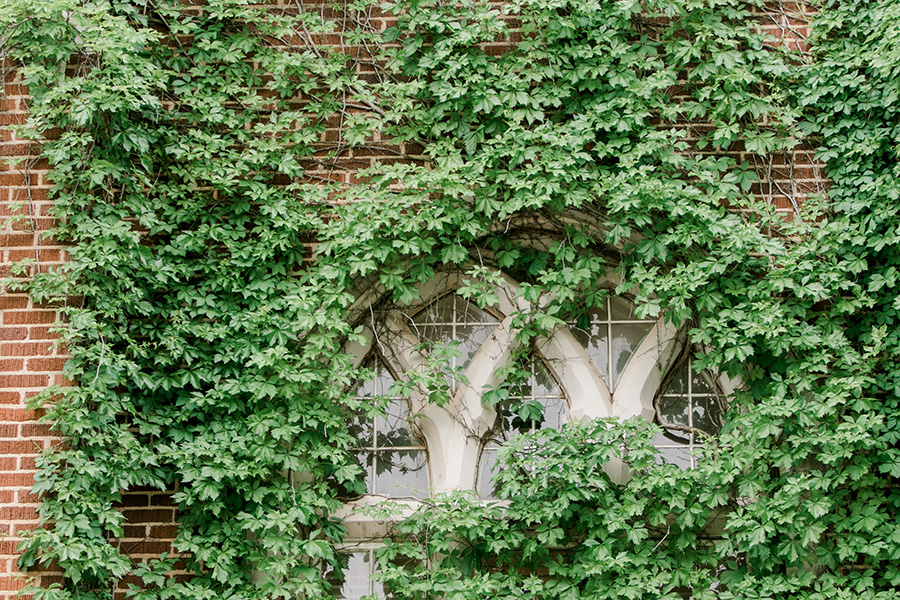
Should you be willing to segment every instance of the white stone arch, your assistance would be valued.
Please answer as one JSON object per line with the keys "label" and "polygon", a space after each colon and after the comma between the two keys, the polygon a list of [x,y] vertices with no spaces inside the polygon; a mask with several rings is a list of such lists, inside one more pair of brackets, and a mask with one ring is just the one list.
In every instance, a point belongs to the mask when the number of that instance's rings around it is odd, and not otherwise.
{"label": "white stone arch", "polygon": [[[480,401],[486,390],[497,384],[495,373],[508,359],[516,343],[511,314],[531,311],[530,305],[521,298],[518,283],[504,275],[497,289],[499,300],[495,312],[500,324],[476,352],[465,373],[467,382],[459,384],[449,405],[438,406],[428,401],[428,390],[419,390],[409,399],[417,430],[422,434],[428,448],[432,489],[436,492],[474,488],[478,460],[484,437],[495,426],[496,412]],[[561,326],[535,342],[535,354],[547,367],[565,395],[570,419],[642,416],[652,422],[654,416],[653,400],[668,362],[677,350],[677,330],[659,318],[628,362],[614,395],[583,347],[568,327]],[[423,368],[425,358],[414,349],[420,340],[410,319],[388,313],[375,330],[367,329],[365,336],[369,343],[351,351],[357,358],[357,365],[374,344],[382,344],[381,353],[391,369],[398,374]],[[458,273],[450,273],[418,287],[420,299],[408,312],[414,314],[448,294],[452,294],[462,285],[464,276]],[[597,284],[612,290],[618,282],[610,269],[606,280]],[[376,295],[368,295],[360,301],[374,302]]]}
{"label": "white stone arch", "polygon": [[[422,437],[427,448],[431,489],[434,493],[476,489],[479,463],[486,437],[496,424],[497,413],[481,401],[486,390],[497,384],[496,375],[498,368],[506,363],[516,346],[512,314],[529,312],[533,308],[522,297],[518,283],[504,275],[497,289],[498,304],[490,310],[499,323],[474,355],[465,372],[467,383],[459,383],[448,405],[441,406],[429,401],[427,389],[415,391],[409,398],[413,429]],[[665,377],[688,342],[686,334],[660,316],[653,324],[620,373],[616,387],[613,391],[569,326],[561,326],[534,342],[534,353],[546,366],[564,393],[567,402],[569,419],[623,418],[640,417],[651,423],[656,421],[655,400]],[[371,319],[363,329],[363,342],[348,343],[345,350],[353,356],[355,368],[375,349],[397,377],[424,367],[425,358],[416,348],[421,340],[410,317],[446,295],[455,293],[463,285],[465,275],[458,273],[442,273],[435,279],[418,287],[420,300],[402,312],[385,310],[378,319]],[[366,495],[346,505],[336,516],[343,519],[351,539],[369,539],[387,534],[389,526],[359,514],[355,507],[381,502],[382,496]],[[376,289],[360,295],[354,306],[357,316],[371,313],[381,296]],[[614,481],[625,482],[629,476],[627,467],[619,461],[614,461],[605,468]],[[740,384],[739,380],[720,377],[717,382],[723,393],[730,394]],[[598,285],[612,292],[620,282],[611,269]],[[407,500],[410,512],[417,505],[417,501]]]}

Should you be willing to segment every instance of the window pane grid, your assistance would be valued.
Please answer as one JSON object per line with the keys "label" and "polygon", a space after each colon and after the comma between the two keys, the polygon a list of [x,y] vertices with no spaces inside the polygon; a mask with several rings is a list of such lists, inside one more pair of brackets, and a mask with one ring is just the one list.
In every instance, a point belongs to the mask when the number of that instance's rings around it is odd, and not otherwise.
{"label": "window pane grid", "polygon": [[529,363],[529,378],[517,388],[517,394],[510,394],[509,404],[520,404],[524,402],[536,402],[542,405],[543,419],[539,422],[533,419],[524,422],[516,415],[500,406],[498,428],[492,437],[485,442],[479,463],[476,487],[479,494],[485,498],[496,498],[496,490],[491,480],[496,473],[497,451],[504,441],[522,433],[533,433],[542,429],[557,429],[567,420],[568,404],[562,391],[545,365],[539,359],[533,358]]}
{"label": "window pane grid", "polygon": [[[456,341],[456,349],[461,356],[450,356],[449,373],[457,373],[466,369],[474,356],[496,327],[500,325],[500,321],[491,314],[478,308],[454,294],[450,294],[431,304],[413,317],[419,339],[447,346]],[[458,377],[452,376],[447,379],[453,389],[459,384]]]}
{"label": "window pane grid", "polygon": [[581,343],[595,364],[610,390],[614,391],[620,378],[633,354],[654,325],[653,320],[633,318],[633,304],[621,298],[610,296],[605,300],[602,308],[590,312],[587,329],[578,328],[575,323],[569,323],[576,337]]}
{"label": "window pane grid", "polygon": [[358,432],[356,436],[362,443],[357,450],[357,458],[363,469],[367,493],[384,495],[392,497],[407,496],[422,497],[429,486],[427,451],[423,441],[414,435],[409,426],[409,404],[401,397],[387,395],[395,379],[381,360],[376,360],[368,367],[373,369],[375,377],[359,386],[357,393],[357,399],[365,400],[374,396],[387,397],[385,415],[358,421],[355,425]]}
{"label": "window pane grid", "polygon": [[[677,373],[660,399],[661,424],[666,431],[657,437],[653,445],[659,449],[664,461],[686,468],[695,468],[699,465],[696,452],[703,444],[703,436],[696,434],[695,429],[714,435],[717,431],[719,411],[715,389],[705,378],[705,374],[694,371],[690,357]],[[672,425],[685,427],[688,430],[672,427]]]}

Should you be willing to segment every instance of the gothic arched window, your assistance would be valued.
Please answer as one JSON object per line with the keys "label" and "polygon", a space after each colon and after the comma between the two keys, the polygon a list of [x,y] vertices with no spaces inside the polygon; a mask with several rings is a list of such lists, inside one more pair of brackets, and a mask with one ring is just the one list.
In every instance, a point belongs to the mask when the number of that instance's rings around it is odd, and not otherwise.
{"label": "gothic arched window", "polygon": [[[423,286],[420,305],[401,310],[367,310],[373,317],[367,323],[368,344],[352,350],[373,376],[356,389],[357,400],[380,397],[387,408],[382,416],[360,418],[352,428],[359,442],[357,450],[365,475],[367,493],[374,496],[421,498],[433,491],[476,490],[485,498],[493,495],[491,477],[497,448],[512,435],[547,427],[559,427],[570,419],[637,416],[660,423],[665,431],[656,441],[664,459],[688,467],[697,465],[693,453],[707,435],[716,433],[721,421],[721,391],[713,378],[693,372],[689,360],[676,365],[686,343],[666,321],[637,318],[631,301],[611,294],[601,307],[534,341],[530,348],[518,348],[511,316],[529,309],[515,282],[506,278],[499,288],[497,305],[483,310],[453,291],[462,283],[451,276],[444,286]],[[498,375],[515,356],[526,356],[526,378],[509,388],[509,398],[493,407],[484,401],[485,395],[499,384]],[[432,379],[420,377],[415,385],[397,386],[398,381],[410,383],[431,369]],[[404,398],[397,390],[404,387]]]}
{"label": "gothic arched window", "polygon": [[[573,419],[639,416],[664,428],[655,440],[661,459],[689,469],[697,464],[695,452],[706,436],[716,434],[721,423],[723,389],[715,378],[694,371],[685,351],[686,341],[666,321],[637,318],[631,301],[611,294],[601,307],[534,341],[529,348],[518,348],[512,316],[529,309],[514,281],[508,279],[498,288],[498,305],[483,310],[454,292],[462,282],[452,277],[442,286],[425,286],[421,291],[422,302],[416,307],[381,311],[367,305],[366,336],[370,343],[349,349],[371,376],[356,387],[355,398],[363,403],[379,397],[385,411],[375,416],[359,417],[351,427],[359,443],[356,449],[366,482],[366,495],[347,504],[344,515],[352,546],[348,546],[349,566],[343,577],[346,599],[379,590],[366,583],[374,571],[372,549],[360,550],[359,543],[383,535],[375,522],[354,516],[354,508],[385,497],[406,498],[413,503],[432,493],[471,489],[487,499],[496,496],[493,481],[497,450],[506,440],[521,433],[559,427]],[[525,375],[519,383],[506,386],[508,397],[491,407],[484,396],[499,385],[498,375],[516,356],[525,358]]]}

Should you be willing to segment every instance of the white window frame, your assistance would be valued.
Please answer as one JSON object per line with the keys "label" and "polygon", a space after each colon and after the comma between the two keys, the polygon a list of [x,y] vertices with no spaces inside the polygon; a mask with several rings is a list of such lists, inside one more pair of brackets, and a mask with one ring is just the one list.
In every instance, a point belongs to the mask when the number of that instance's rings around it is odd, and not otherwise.
{"label": "white window frame", "polygon": [[[493,408],[482,403],[484,392],[499,384],[494,373],[508,361],[516,343],[511,314],[530,312],[531,306],[522,297],[519,286],[512,278],[504,275],[497,290],[499,301],[493,309],[505,316],[475,354],[464,373],[466,382],[459,384],[449,403],[441,406],[429,401],[428,390],[417,390],[408,398],[413,430],[424,439],[427,450],[432,494],[461,490],[476,490],[477,468],[484,443],[495,426],[497,415]],[[665,374],[684,347],[685,339],[673,325],[661,317],[655,321],[619,376],[615,391],[611,391],[587,351],[567,326],[561,326],[534,342],[535,353],[549,369],[568,400],[568,420],[607,418],[627,419],[635,416],[655,423],[654,401]],[[351,310],[363,324],[364,343],[350,342],[345,349],[353,358],[353,367],[358,368],[374,349],[395,374],[426,369],[426,358],[415,349],[422,342],[404,313],[413,314],[448,293],[455,293],[463,284],[464,274],[450,273],[419,287],[419,303],[403,311],[384,311],[376,320],[372,309],[379,297],[375,290],[361,296]],[[346,504],[339,517],[343,517],[351,540],[362,540],[385,535],[390,524],[379,524],[359,515],[358,508],[383,501],[385,496],[365,495]],[[629,475],[623,463],[609,465],[606,470],[614,480],[625,481]],[[599,285],[611,290],[620,283],[611,270]],[[726,394],[734,390],[735,383],[723,378],[719,383]],[[417,504],[415,500],[407,500],[411,512]]]}

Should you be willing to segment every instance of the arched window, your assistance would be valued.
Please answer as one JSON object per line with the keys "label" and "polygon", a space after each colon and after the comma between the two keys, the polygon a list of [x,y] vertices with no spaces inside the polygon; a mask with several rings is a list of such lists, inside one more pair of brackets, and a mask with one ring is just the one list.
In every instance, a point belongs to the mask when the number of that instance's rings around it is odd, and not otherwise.
{"label": "arched window", "polygon": [[[515,282],[507,278],[498,289],[498,305],[483,310],[453,291],[462,283],[451,276],[444,286],[422,287],[420,305],[401,310],[367,310],[368,344],[352,350],[374,376],[356,389],[357,400],[380,396],[387,406],[384,416],[361,418],[354,426],[368,494],[401,498],[422,498],[432,491],[475,490],[487,498],[494,492],[490,480],[497,448],[513,434],[546,427],[558,427],[570,419],[640,416],[665,427],[657,443],[664,458],[688,468],[697,464],[691,453],[720,426],[722,392],[713,378],[694,372],[689,360],[676,365],[686,343],[666,321],[637,318],[633,304],[626,298],[611,294],[601,307],[534,341],[531,348],[518,348],[511,316],[528,309]],[[497,373],[515,356],[527,355],[528,377],[510,390],[509,399],[493,407],[484,402],[485,393],[499,384]],[[396,381],[411,381],[437,364],[439,371],[431,380],[432,390],[425,385],[405,386],[405,398],[396,393]]]}
{"label": "arched window", "polygon": [[568,404],[562,390],[548,369],[540,359],[532,357],[527,367],[528,377],[512,389],[507,400],[498,406],[498,418],[490,437],[484,444],[478,466],[478,477],[476,490],[482,498],[495,498],[496,492],[493,480],[497,467],[496,452],[500,446],[514,436],[521,433],[530,433],[541,429],[560,428],[568,419]]}
{"label": "arched window", "polygon": [[[444,285],[423,286],[418,307],[379,311],[366,305],[366,336],[370,343],[349,349],[373,376],[356,389],[358,401],[381,396],[387,408],[383,416],[360,418],[352,428],[359,442],[358,455],[365,474],[367,495],[349,503],[344,514],[350,540],[365,541],[384,535],[376,523],[353,517],[353,507],[379,501],[380,497],[407,498],[411,503],[437,491],[472,490],[487,499],[496,496],[492,481],[498,448],[513,436],[546,428],[556,428],[573,419],[639,416],[664,428],[656,440],[661,459],[689,469],[698,463],[694,453],[707,435],[716,434],[721,423],[722,390],[717,379],[695,372],[685,352],[685,337],[663,319],[637,319],[632,302],[611,293],[603,306],[533,341],[529,348],[518,348],[512,316],[530,310],[514,281],[506,278],[498,290],[498,305],[483,310],[454,291],[463,283],[452,275]],[[484,401],[485,394],[499,385],[498,373],[516,356],[526,356],[526,377],[516,385],[507,386],[509,397],[494,406]],[[344,581],[367,581],[373,567],[371,549],[361,553],[355,545]],[[404,385],[404,397],[397,393],[398,382],[430,381],[435,390],[424,384]],[[361,583],[354,588],[375,590]]]}

